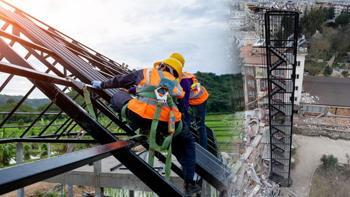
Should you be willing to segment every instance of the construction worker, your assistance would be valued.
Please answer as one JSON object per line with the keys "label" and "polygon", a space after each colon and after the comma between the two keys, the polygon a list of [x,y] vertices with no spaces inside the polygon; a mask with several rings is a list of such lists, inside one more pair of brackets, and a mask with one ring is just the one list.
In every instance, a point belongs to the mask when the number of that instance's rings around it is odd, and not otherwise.
{"label": "construction worker", "polygon": [[[172,97],[183,98],[184,93],[177,79],[182,73],[182,65],[176,58],[168,58],[155,63],[153,68],[138,70],[124,75],[120,75],[106,81],[92,81],[92,86],[99,89],[108,88],[121,88],[130,89],[136,84],[135,95],[134,99],[127,91],[119,91],[111,97],[111,102],[113,109],[119,113],[124,113],[129,122],[143,130],[149,131],[153,128],[152,124],[155,118],[155,114],[158,114],[158,120],[157,133],[164,135],[168,134],[171,122],[173,122],[176,130],[180,127],[182,116],[176,105],[171,105],[163,96],[168,94]],[[200,192],[201,188],[193,180],[195,169],[195,149],[193,137],[185,123],[182,131],[173,137],[171,145],[172,151],[182,166],[185,183],[184,185],[186,194],[191,195]],[[159,112],[158,103],[162,96],[164,99]],[[172,112],[172,118],[170,117]]]}
{"label": "construction worker", "polygon": [[[184,120],[186,124],[191,125],[191,119],[189,111],[190,106],[194,114],[192,119],[198,121],[199,131],[199,143],[203,148],[207,149],[207,144],[208,144],[206,128],[205,123],[206,109],[206,105],[209,94],[205,88],[205,87],[200,84],[197,79],[196,76],[188,72],[183,72],[180,78],[180,84],[185,92],[185,97],[179,101],[179,107],[180,111],[184,114]],[[181,63],[184,68],[185,61],[184,57],[179,53],[172,53],[169,57],[174,58],[181,62]]]}

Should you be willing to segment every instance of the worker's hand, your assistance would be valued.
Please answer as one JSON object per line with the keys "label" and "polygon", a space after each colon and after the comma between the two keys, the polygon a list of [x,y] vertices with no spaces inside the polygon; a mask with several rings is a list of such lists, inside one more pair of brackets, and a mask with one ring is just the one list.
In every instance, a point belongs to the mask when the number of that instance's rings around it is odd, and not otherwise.
{"label": "worker's hand", "polygon": [[93,87],[94,88],[98,89],[102,89],[102,81],[97,81],[95,80],[91,82],[91,84]]}
{"label": "worker's hand", "polygon": [[124,92],[128,93],[128,90],[124,88],[120,88],[118,89]]}

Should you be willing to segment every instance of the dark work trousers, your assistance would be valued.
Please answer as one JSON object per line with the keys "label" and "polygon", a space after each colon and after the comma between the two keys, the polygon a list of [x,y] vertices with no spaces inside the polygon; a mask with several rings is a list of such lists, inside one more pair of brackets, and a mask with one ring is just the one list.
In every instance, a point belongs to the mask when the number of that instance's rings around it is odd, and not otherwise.
{"label": "dark work trousers", "polygon": [[191,105],[191,106],[193,113],[193,117],[199,125],[199,143],[203,148],[207,149],[207,144],[208,144],[206,128],[205,123],[206,109],[206,105],[207,101],[205,101],[205,102],[199,105]]}
{"label": "dark work trousers", "polygon": [[[192,182],[194,177],[195,169],[195,150],[194,139],[188,127],[184,124],[182,132],[175,136],[172,141],[172,152],[176,157],[182,167],[185,182]],[[137,114],[127,109],[126,112],[127,119],[131,122],[132,125],[129,125],[133,128],[138,128],[149,131],[151,127],[152,120],[143,118]],[[157,129],[157,133],[162,133],[167,134],[168,128],[168,122],[159,121]],[[119,113],[123,106],[115,106],[117,105],[121,105],[121,102],[113,102],[113,98],[117,98],[119,96],[113,96],[111,102],[113,108]],[[177,129],[178,123],[175,124]],[[120,93],[123,94],[125,93]]]}

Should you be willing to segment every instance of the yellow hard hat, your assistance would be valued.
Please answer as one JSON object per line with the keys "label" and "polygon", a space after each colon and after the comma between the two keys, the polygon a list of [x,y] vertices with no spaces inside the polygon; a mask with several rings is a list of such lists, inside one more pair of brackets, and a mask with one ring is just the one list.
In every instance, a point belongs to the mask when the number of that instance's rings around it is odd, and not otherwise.
{"label": "yellow hard hat", "polygon": [[179,54],[181,53],[174,52],[176,53],[172,53],[169,57],[177,59],[179,61],[181,61],[179,62],[183,65],[181,66],[184,67],[185,60],[183,56],[184,55]]}
{"label": "yellow hard hat", "polygon": [[162,63],[167,65],[171,68],[177,72],[178,76],[181,76],[182,74],[182,67],[183,67],[181,63],[181,62],[174,58],[168,57],[170,58],[163,59],[165,60],[155,62],[154,65],[155,68],[161,64],[162,64]]}

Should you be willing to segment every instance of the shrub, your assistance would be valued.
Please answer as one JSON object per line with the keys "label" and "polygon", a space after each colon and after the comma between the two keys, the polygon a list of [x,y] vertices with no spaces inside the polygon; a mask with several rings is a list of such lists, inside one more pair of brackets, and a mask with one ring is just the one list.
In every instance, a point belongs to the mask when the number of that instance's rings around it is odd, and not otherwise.
{"label": "shrub", "polygon": [[341,13],[335,20],[336,24],[343,26],[347,25],[348,23],[349,25],[350,19],[350,14],[345,12],[343,13]]}
{"label": "shrub", "polygon": [[329,170],[330,169],[335,169],[338,165],[338,159],[332,155],[323,155],[321,158],[322,165],[325,169]]}
{"label": "shrub", "polygon": [[340,73],[344,76],[342,77],[346,77],[345,78],[349,76],[349,72],[347,71],[342,71],[342,73]]}
{"label": "shrub", "polygon": [[329,66],[326,66],[323,73],[325,76],[330,76],[333,72],[333,68]]}

